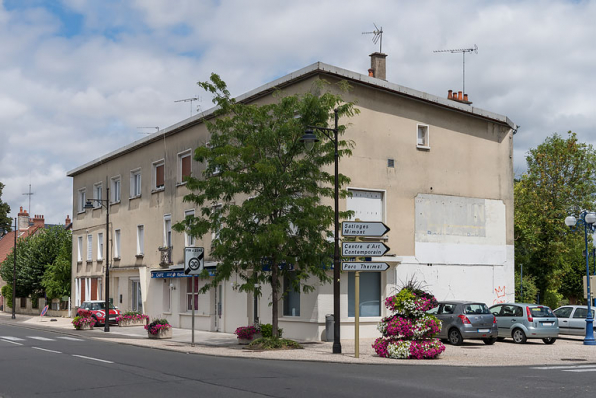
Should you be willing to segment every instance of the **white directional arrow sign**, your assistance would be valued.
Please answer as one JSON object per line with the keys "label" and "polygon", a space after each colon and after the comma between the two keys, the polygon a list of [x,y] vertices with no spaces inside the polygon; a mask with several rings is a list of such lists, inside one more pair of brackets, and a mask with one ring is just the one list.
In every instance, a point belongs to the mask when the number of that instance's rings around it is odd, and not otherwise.
{"label": "white directional arrow sign", "polygon": [[342,270],[345,271],[385,271],[389,269],[389,265],[384,262],[342,262]]}
{"label": "white directional arrow sign", "polygon": [[382,242],[342,242],[342,256],[359,256],[374,257],[378,257],[382,256],[391,249]]}
{"label": "white directional arrow sign", "polygon": [[349,221],[343,221],[342,224],[342,236],[360,236],[377,237],[381,237],[385,235],[390,229],[382,222]]}

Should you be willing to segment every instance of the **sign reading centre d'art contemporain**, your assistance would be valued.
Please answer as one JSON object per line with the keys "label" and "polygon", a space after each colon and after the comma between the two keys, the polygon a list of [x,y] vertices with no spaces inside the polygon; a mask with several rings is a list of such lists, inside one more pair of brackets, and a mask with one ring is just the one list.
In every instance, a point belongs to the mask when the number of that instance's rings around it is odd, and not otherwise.
{"label": "sign reading centre d'art contemporain", "polygon": [[378,257],[382,256],[389,251],[390,248],[381,242],[342,242],[342,256],[359,256],[374,257]]}

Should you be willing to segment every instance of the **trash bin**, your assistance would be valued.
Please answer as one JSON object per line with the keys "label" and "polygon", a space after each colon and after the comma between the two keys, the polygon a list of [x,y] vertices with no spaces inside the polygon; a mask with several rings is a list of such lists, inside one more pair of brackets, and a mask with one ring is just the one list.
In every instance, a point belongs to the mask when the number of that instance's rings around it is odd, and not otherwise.
{"label": "trash bin", "polygon": [[332,314],[327,314],[325,317],[325,325],[326,327],[325,332],[326,330],[325,338],[327,342],[335,340],[334,339],[334,315]]}

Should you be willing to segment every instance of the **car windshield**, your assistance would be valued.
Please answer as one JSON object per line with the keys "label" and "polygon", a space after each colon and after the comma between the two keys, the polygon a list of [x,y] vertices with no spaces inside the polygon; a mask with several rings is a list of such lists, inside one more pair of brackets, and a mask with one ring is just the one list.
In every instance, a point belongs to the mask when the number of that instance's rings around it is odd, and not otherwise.
{"label": "car windshield", "polygon": [[543,306],[539,306],[535,307],[529,307],[531,313],[533,317],[554,317],[554,315],[549,307]]}
{"label": "car windshield", "polygon": [[[90,305],[90,309],[93,310],[104,310],[105,308],[105,303],[103,302],[99,302],[97,303],[91,303]],[[110,309],[115,309],[115,307],[114,305],[110,303]]]}
{"label": "car windshield", "polygon": [[475,304],[466,304],[464,307],[464,314],[490,314],[490,312],[488,308],[485,304],[481,303],[477,303]]}

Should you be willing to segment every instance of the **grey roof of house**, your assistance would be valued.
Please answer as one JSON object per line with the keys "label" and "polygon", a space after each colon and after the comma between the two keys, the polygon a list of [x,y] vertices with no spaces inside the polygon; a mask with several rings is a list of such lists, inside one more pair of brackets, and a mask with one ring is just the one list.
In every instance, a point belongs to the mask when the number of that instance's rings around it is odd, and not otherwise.
{"label": "grey roof of house", "polygon": [[[236,97],[237,102],[249,102],[300,81],[316,75],[328,75],[347,80],[351,83],[363,85],[407,98],[494,122],[500,124],[509,126],[512,130],[517,130],[518,126],[507,117],[469,105],[409,88],[383,80],[330,65],[321,62],[317,62],[275,80]],[[205,119],[211,118],[218,107],[213,107],[207,110],[183,120],[177,123],[113,151],[103,156],[78,167],[68,172],[67,176],[73,177],[85,171],[156,141],[172,135],[193,125],[200,124]]]}

